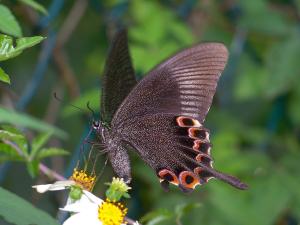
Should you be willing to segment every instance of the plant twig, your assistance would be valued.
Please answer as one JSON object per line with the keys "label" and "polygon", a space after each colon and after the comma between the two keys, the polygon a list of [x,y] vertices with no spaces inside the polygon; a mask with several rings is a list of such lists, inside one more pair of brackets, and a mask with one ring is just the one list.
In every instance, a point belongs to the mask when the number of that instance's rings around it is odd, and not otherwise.
{"label": "plant twig", "polygon": [[69,39],[71,35],[80,21],[85,12],[87,8],[88,2],[87,0],[77,0],[72,7],[60,30],[58,35],[57,42],[57,47],[59,48],[65,45],[65,44]]}
{"label": "plant twig", "polygon": [[69,91],[70,96],[74,99],[79,96],[79,86],[74,73],[68,61],[68,58],[63,49],[64,46],[71,36],[81,19],[85,12],[87,8],[88,2],[87,0],[77,0],[73,5],[58,34],[57,40],[56,47],[53,53],[53,58],[56,65]]}
{"label": "plant twig", "polygon": [[50,177],[51,178],[53,178],[60,181],[66,180],[67,179],[58,173],[52,170],[42,163],[40,163],[39,166],[40,171],[44,174]]}

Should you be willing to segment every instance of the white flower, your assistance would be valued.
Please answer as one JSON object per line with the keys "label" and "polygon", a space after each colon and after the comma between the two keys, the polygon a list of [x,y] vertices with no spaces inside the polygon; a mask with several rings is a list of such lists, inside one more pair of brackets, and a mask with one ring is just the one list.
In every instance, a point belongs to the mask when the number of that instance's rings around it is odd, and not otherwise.
{"label": "white flower", "polygon": [[86,225],[84,224],[93,225],[102,225],[102,223],[98,218],[98,211],[99,205],[103,204],[103,200],[97,197],[91,193],[85,190],[83,190],[83,194],[80,200],[77,201],[73,203],[67,204],[64,208],[60,208],[60,210],[67,211],[74,214],[66,220],[63,224],[64,225]]}
{"label": "white flower", "polygon": [[[109,221],[113,224],[118,225],[126,225],[123,223],[121,224],[127,211],[122,204],[118,203],[114,203],[107,200],[105,201],[97,197],[91,193],[83,189],[83,194],[80,200],[79,200],[74,203],[68,204],[63,208],[59,209],[67,212],[73,213],[62,225],[102,225],[104,221]],[[100,220],[103,219],[103,221]]]}
{"label": "white flower", "polygon": [[[60,208],[60,210],[65,211],[72,213],[72,214],[62,225],[99,225],[106,224],[105,221],[109,221],[116,225],[124,225],[123,221],[126,214],[128,210],[120,203],[116,202],[112,202],[108,200],[104,201],[94,195],[90,192],[86,190],[82,190],[82,194],[78,200],[74,200],[69,197],[66,204],[63,208]],[[32,186],[40,193],[43,193],[47,191],[54,191],[67,189],[71,189],[72,185],[73,187],[77,183],[71,180],[65,181],[58,181],[52,184],[48,184]]]}
{"label": "white flower", "polygon": [[75,181],[71,180],[67,180],[63,181],[58,181],[52,184],[50,184],[36,185],[31,187],[34,188],[38,191],[36,192],[43,193],[49,191],[53,191],[64,190],[70,188],[71,186],[76,184]]}

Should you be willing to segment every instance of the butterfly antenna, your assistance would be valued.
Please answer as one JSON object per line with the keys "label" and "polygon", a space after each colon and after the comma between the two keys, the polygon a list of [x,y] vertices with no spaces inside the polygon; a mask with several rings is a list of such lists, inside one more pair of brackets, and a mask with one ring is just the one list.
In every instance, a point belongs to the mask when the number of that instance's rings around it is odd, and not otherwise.
{"label": "butterfly antenna", "polygon": [[93,120],[95,118],[95,114],[94,110],[90,107],[90,103],[88,100],[87,105],[87,107],[91,112]]}
{"label": "butterfly antenna", "polygon": [[[67,103],[67,105],[72,106],[72,107],[77,109],[85,114],[88,113],[86,111],[79,107],[70,103]],[[53,95],[55,99],[61,102],[65,102],[59,97],[58,97],[56,92],[55,91]]]}

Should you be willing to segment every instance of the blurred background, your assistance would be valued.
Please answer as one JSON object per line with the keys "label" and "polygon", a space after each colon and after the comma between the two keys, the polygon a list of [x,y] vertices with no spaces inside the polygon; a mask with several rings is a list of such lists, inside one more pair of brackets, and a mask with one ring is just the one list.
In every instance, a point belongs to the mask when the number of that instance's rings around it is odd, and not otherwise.
{"label": "blurred background", "polygon": [[[131,158],[133,178],[131,198],[128,202],[130,218],[139,219],[147,214],[144,221],[156,218],[153,224],[263,225],[300,225],[300,145],[299,141],[300,129],[300,0],[253,0],[249,1],[219,0],[173,0],[152,1],[146,0],[76,0],[72,1],[54,0],[37,1],[48,10],[48,15],[39,14],[33,9],[10,0],[0,1],[10,8],[19,21],[25,36],[41,35],[48,38],[40,44],[23,52],[19,57],[1,63],[1,67],[10,75],[12,85],[0,84],[0,100],[1,108],[12,109],[20,113],[39,119],[63,130],[65,133],[55,133],[47,145],[64,148],[71,153],[67,156],[57,156],[48,158],[42,162],[64,176],[69,177],[78,159],[80,146],[90,127],[91,120],[81,112],[67,105],[70,102],[85,109],[88,101],[93,109],[98,113],[102,71],[110,41],[117,28],[128,27],[130,49],[137,78],[141,79],[149,70],[162,60],[181,49],[203,41],[223,42],[229,49],[230,59],[220,80],[214,101],[206,120],[206,127],[210,129],[213,146],[212,153],[215,168],[238,177],[251,187],[246,191],[239,191],[220,181],[214,179],[204,186],[199,187],[192,194],[186,195],[175,187],[168,194],[163,191],[155,174],[146,164],[133,154]],[[44,195],[37,195],[31,188],[32,184],[53,182],[43,175],[30,176],[24,163],[20,162],[1,161],[0,172],[0,186],[26,199],[55,217],[62,216],[57,214],[58,207],[63,205],[65,197],[62,193],[48,193]],[[99,180],[94,192],[100,196],[104,196],[105,182],[110,181],[113,173],[109,164]],[[41,132],[28,128],[23,130],[29,140]],[[101,169],[106,157],[102,157],[96,166]],[[53,97],[54,91],[64,102],[58,101]],[[5,222],[0,217],[0,224],[10,224]],[[19,126],[17,118],[12,124]]]}

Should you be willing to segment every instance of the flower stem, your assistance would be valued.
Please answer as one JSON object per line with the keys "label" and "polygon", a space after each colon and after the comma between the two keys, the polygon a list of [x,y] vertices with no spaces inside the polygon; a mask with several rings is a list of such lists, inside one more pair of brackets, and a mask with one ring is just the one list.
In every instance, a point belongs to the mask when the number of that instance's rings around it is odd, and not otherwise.
{"label": "flower stem", "polygon": [[54,179],[61,181],[65,180],[67,179],[58,173],[52,170],[46,166],[42,163],[40,163],[39,166],[40,171],[44,174],[52,178],[56,178]]}

